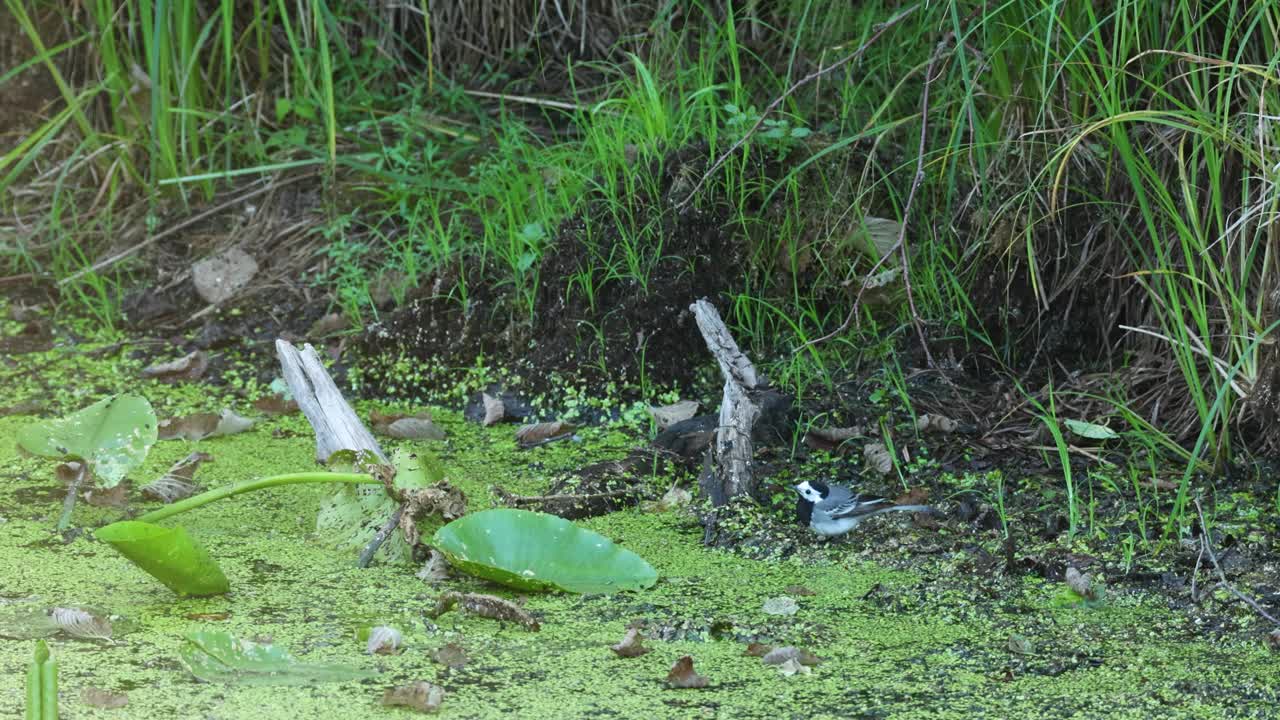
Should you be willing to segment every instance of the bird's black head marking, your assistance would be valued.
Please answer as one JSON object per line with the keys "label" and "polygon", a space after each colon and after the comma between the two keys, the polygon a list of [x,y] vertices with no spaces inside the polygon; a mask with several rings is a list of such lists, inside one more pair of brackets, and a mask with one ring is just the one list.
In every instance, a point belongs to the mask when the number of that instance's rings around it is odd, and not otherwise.
{"label": "bird's black head marking", "polygon": [[827,484],[818,480],[810,480],[809,485],[821,495],[824,499],[829,496],[830,490]]}

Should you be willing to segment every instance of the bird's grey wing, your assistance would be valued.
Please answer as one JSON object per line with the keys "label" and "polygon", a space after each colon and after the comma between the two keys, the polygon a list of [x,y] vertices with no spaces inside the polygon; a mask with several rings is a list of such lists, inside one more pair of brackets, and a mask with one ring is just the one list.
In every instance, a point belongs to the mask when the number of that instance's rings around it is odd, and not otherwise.
{"label": "bird's grey wing", "polygon": [[835,500],[838,504],[830,508],[829,513],[833,519],[839,519],[860,516],[893,506],[892,501],[882,497],[852,493],[842,488],[842,497],[837,498],[834,487],[828,501]]}

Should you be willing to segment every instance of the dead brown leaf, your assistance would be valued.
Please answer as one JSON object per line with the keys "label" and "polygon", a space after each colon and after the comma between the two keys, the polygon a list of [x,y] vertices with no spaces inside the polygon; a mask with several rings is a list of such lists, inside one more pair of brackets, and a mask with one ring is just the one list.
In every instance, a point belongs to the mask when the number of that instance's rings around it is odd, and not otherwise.
{"label": "dead brown leaf", "polygon": [[294,400],[286,400],[281,394],[273,394],[260,398],[253,402],[253,407],[260,412],[269,415],[285,415],[299,412],[299,404]]}
{"label": "dead brown leaf", "polygon": [[251,280],[258,271],[258,265],[251,255],[238,248],[231,248],[194,263],[191,269],[192,278],[198,295],[206,302],[212,305],[220,303],[231,298]]}
{"label": "dead brown leaf", "polygon": [[402,706],[411,708],[420,712],[433,713],[439,711],[445,696],[445,690],[439,686],[423,681],[417,681],[412,683],[387,689],[384,693],[382,704],[386,706]]}
{"label": "dead brown leaf", "polygon": [[427,409],[411,415],[400,413],[385,413],[375,410],[370,415],[370,424],[375,431],[388,436],[400,439],[425,440],[444,440],[446,436],[443,430],[434,424],[431,413]]}
{"label": "dead brown leaf", "polygon": [[646,503],[646,508],[652,511],[659,512],[664,512],[686,506],[691,503],[693,498],[691,492],[685,489],[677,487],[671,487],[657,502]]}
{"label": "dead brown leaf", "polygon": [[506,410],[504,401],[499,397],[495,397],[486,393],[482,393],[482,400],[485,414],[482,423],[482,425],[487,427],[502,421],[506,416]]}
{"label": "dead brown leaf", "polygon": [[910,489],[896,498],[893,504],[902,505],[921,505],[927,503],[929,496],[929,490],[921,485]]}
{"label": "dead brown leaf", "polygon": [[0,408],[0,417],[5,417],[15,415],[35,415],[40,413],[44,406],[35,400],[30,399],[18,403]]}
{"label": "dead brown leaf", "polygon": [[1267,641],[1270,648],[1273,652],[1280,652],[1280,628],[1278,628],[1267,635]]}
{"label": "dead brown leaf", "polygon": [[708,686],[709,682],[707,678],[696,673],[693,666],[693,657],[686,655],[678,659],[673,665],[666,679],[666,684],[671,688],[704,688]]}
{"label": "dead brown leaf", "polygon": [[85,639],[110,639],[112,635],[112,624],[108,618],[87,609],[76,607],[55,607],[50,610],[50,618],[59,630],[73,637]]}
{"label": "dead brown leaf", "polygon": [[449,590],[441,595],[429,616],[435,618],[459,605],[465,610],[479,616],[498,620],[514,622],[534,631],[538,631],[540,626],[537,620],[530,614],[515,603],[496,596],[476,593],[462,593]]}
{"label": "dead brown leaf", "polygon": [[815,666],[821,663],[822,659],[810,652],[793,646],[783,646],[774,649],[762,656],[762,663],[772,665],[781,665],[789,661],[793,660],[805,666]]}
{"label": "dead brown leaf", "polygon": [[447,580],[450,576],[448,565],[447,561],[442,553],[437,550],[432,548],[426,561],[416,575],[420,579],[433,583]]}
{"label": "dead brown leaf", "polygon": [[921,432],[930,432],[944,434],[948,434],[954,432],[958,426],[958,423],[949,417],[934,413],[935,414],[923,414],[918,416],[916,424],[917,430]]}
{"label": "dead brown leaf", "polygon": [[186,416],[166,419],[158,423],[158,439],[163,440],[183,439],[196,441],[211,437],[236,434],[250,429],[254,424],[254,420],[240,416],[230,409],[224,409],[220,414],[208,413],[198,413]]}
{"label": "dead brown leaf", "polygon": [[577,427],[573,424],[562,421],[552,421],[521,426],[516,432],[515,437],[518,445],[526,448],[564,438],[570,436]]}
{"label": "dead brown leaf", "polygon": [[632,658],[641,656],[650,652],[653,649],[643,646],[642,639],[638,628],[629,628],[625,634],[623,639],[617,644],[610,646],[611,650],[620,657],[627,658]]}
{"label": "dead brown leaf", "polygon": [[209,454],[196,451],[176,463],[161,477],[141,488],[142,495],[150,499],[170,503],[190,496],[198,489],[194,481],[194,475],[200,463],[213,460]]}
{"label": "dead brown leaf", "polygon": [[785,591],[786,594],[794,596],[817,596],[816,592],[802,585],[796,585],[795,584],[786,586]]}
{"label": "dead brown leaf", "polygon": [[179,359],[167,362],[153,364],[142,370],[141,377],[145,379],[153,379],[161,382],[172,383],[200,380],[208,368],[209,364],[207,353],[198,349]]}
{"label": "dead brown leaf", "polygon": [[434,651],[431,658],[438,663],[454,669],[459,669],[465,666],[469,660],[468,656],[464,648],[454,643],[447,643]]}
{"label": "dead brown leaf", "polygon": [[123,508],[128,504],[129,481],[123,481],[111,488],[89,488],[84,495],[85,500],[89,505],[100,507]]}
{"label": "dead brown leaf", "polygon": [[1095,601],[1101,600],[1103,595],[1103,586],[1095,581],[1089,574],[1082,573],[1075,566],[1068,566],[1065,575],[1065,582],[1072,591],[1084,598]]}
{"label": "dead brown leaf", "polygon": [[833,453],[848,453],[853,446],[847,441],[865,436],[862,426],[852,426],[844,428],[811,428],[806,432],[803,441],[808,448]]}
{"label": "dead brown leaf", "polygon": [[663,406],[649,406],[648,410],[655,422],[659,431],[662,431],[677,423],[694,417],[700,405],[697,401],[689,400],[682,400],[675,403]]}
{"label": "dead brown leaf", "polygon": [[99,709],[118,709],[128,705],[128,696],[124,693],[116,693],[99,687],[86,687],[82,689],[80,696],[83,703]]}
{"label": "dead brown leaf", "polygon": [[340,313],[334,312],[325,315],[314,322],[306,332],[306,337],[310,339],[318,339],[335,333],[345,329],[349,326],[346,318]]}
{"label": "dead brown leaf", "polygon": [[883,475],[892,471],[893,467],[893,457],[883,442],[874,442],[864,445],[863,452],[865,464],[870,468]]}
{"label": "dead brown leaf", "polygon": [[771,645],[755,642],[748,645],[744,652],[744,656],[763,657],[773,650],[773,646]]}

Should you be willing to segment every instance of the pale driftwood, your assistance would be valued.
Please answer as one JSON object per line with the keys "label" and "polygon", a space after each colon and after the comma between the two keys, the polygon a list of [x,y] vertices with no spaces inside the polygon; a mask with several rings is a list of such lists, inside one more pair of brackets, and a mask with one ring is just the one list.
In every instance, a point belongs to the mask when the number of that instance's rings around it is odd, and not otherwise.
{"label": "pale driftwood", "polygon": [[316,438],[316,456],[318,461],[326,462],[333,453],[341,450],[370,451],[383,463],[388,462],[377,442],[361,422],[336,386],[311,345],[306,343],[301,351],[285,340],[277,339],[276,346],[284,377],[296,401],[313,428]]}
{"label": "pale driftwood", "polygon": [[752,430],[761,410],[752,397],[751,392],[768,384],[767,380],[740,349],[714,307],[703,298],[690,306],[702,335],[711,353],[717,360],[725,380],[713,453],[715,470],[714,477],[705,478],[704,490],[708,490],[714,504],[721,505],[736,496],[751,492],[754,488],[751,464],[753,453]]}

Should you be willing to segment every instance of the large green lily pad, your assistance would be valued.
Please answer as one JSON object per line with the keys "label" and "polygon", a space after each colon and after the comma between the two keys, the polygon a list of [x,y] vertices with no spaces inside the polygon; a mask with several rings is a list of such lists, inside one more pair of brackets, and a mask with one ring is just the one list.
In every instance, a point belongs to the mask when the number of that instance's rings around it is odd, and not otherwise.
{"label": "large green lily pad", "polygon": [[597,533],[581,528],[559,516],[516,509],[494,509],[467,515],[440,528],[434,535],[433,545],[445,554],[451,564],[466,573],[522,590],[560,590],[583,593],[606,593],[647,588],[655,584],[658,573],[644,559]]}
{"label": "large green lily pad", "polygon": [[82,460],[89,463],[100,487],[111,488],[118,484],[130,470],[142,462],[157,439],[157,421],[150,403],[142,396],[127,394],[104,399],[67,416],[23,427],[17,432],[17,443],[25,452],[44,457]]}

